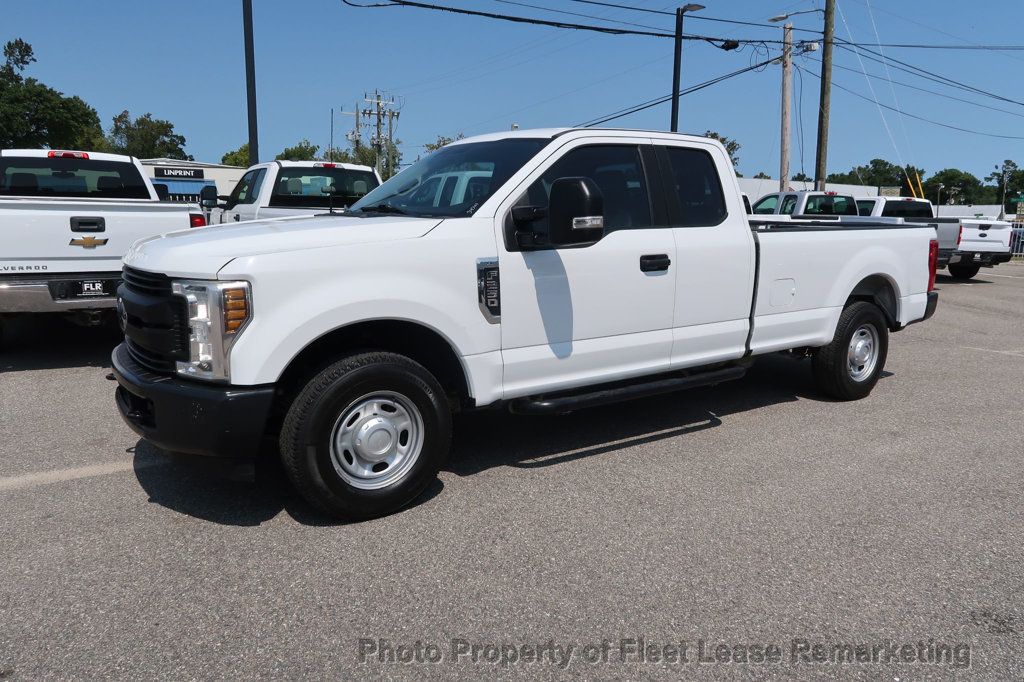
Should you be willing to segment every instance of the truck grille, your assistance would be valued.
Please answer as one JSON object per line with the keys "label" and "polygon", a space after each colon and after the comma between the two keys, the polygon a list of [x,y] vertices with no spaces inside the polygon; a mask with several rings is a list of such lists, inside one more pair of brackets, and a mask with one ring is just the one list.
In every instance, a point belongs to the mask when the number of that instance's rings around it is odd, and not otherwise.
{"label": "truck grille", "polygon": [[171,295],[171,279],[165,275],[138,270],[125,266],[122,275],[123,282],[128,288],[138,293],[151,296]]}
{"label": "truck grille", "polygon": [[122,275],[123,283],[118,292],[121,304],[121,315],[124,328],[127,351],[135,362],[153,373],[172,374],[176,371],[176,361],[186,361],[189,357],[189,338],[188,305],[184,298],[172,294],[171,279],[165,275],[125,267]]}

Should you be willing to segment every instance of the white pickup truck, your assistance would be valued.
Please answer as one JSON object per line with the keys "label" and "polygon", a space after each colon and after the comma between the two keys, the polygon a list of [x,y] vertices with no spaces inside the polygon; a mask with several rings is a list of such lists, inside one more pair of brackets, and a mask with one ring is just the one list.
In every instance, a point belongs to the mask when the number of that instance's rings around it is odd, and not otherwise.
{"label": "white pickup truck", "polygon": [[959,217],[936,217],[933,205],[929,200],[907,197],[873,197],[856,200],[861,215],[879,219],[902,219],[907,222],[928,223],[936,227],[939,244],[939,267],[946,266],[951,276],[958,279],[970,279],[978,273],[981,267],[989,267],[1009,261],[1012,257],[1011,248],[1012,226],[1009,222],[979,218]]}
{"label": "white pickup truck", "polygon": [[99,322],[104,309],[113,309],[122,268],[121,258],[136,239],[206,224],[197,205],[162,203],[137,158],[96,152],[53,150],[4,150],[0,152],[0,324],[5,316],[28,313],[65,313],[78,323],[93,324]]}
{"label": "white pickup truck", "polygon": [[217,224],[280,217],[309,216],[347,207],[381,184],[380,177],[372,167],[345,163],[300,161],[274,161],[250,166],[229,195],[216,198],[222,202],[218,203],[208,195],[204,196],[204,207],[210,211],[210,224]]}
{"label": "white pickup truck", "polygon": [[[120,295],[127,339],[112,354],[117,403],[125,420],[139,435],[168,450],[220,456],[256,456],[262,442],[275,444],[291,482],[313,505],[342,518],[364,518],[392,512],[416,497],[434,478],[448,454],[453,411],[502,404],[520,413],[554,413],[740,378],[757,355],[786,351],[810,357],[816,383],[826,395],[843,400],[867,397],[885,366],[890,333],[931,316],[937,304],[934,282],[937,248],[933,228],[913,225],[748,221],[729,156],[715,140],[659,132],[553,129],[508,132],[460,140],[432,153],[367,195],[344,215],[250,223],[141,241],[128,253]],[[461,173],[476,185],[456,203],[437,203],[435,193],[418,191],[431,178]]]}
{"label": "white pickup truck", "polygon": [[828,216],[859,216],[857,202],[853,196],[821,191],[791,191],[772,193],[763,196],[752,207],[753,214],[758,215]]}

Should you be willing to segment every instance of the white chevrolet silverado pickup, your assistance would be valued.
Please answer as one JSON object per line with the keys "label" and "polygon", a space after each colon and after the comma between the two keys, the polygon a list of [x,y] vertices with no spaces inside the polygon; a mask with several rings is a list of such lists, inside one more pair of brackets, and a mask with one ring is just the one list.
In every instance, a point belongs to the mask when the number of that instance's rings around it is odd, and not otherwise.
{"label": "white chevrolet silverado pickup", "polygon": [[[739,379],[757,355],[791,350],[812,357],[813,375],[824,394],[843,400],[867,397],[885,366],[890,333],[931,316],[937,304],[934,282],[937,246],[931,226],[748,221],[729,157],[718,141],[658,132],[560,129],[507,132],[461,140],[431,154],[374,190],[342,215],[243,224],[140,241],[128,252],[119,297],[126,340],[113,353],[116,400],[124,419],[138,434],[167,450],[221,456],[255,456],[262,444],[274,444],[293,484],[312,504],[340,518],[364,518],[392,512],[416,497],[434,479],[449,450],[453,411],[499,404],[524,414],[561,413],[609,402]],[[420,191],[429,179],[453,173],[469,178],[469,189],[438,205],[436,193]]]}
{"label": "white chevrolet silverado pickup", "polygon": [[105,310],[114,308],[121,275],[122,257],[136,239],[206,224],[198,207],[184,204],[162,203],[137,159],[126,156],[91,152],[52,150],[3,150],[0,154],[0,323],[10,315],[32,313],[63,313],[79,323],[96,324]]}
{"label": "white chevrolet silverado pickup", "polygon": [[348,207],[382,183],[375,169],[366,166],[342,163],[307,161],[273,161],[250,167],[235,186],[230,195],[221,197],[204,207],[210,210],[210,224],[217,224],[279,217],[308,216]]}

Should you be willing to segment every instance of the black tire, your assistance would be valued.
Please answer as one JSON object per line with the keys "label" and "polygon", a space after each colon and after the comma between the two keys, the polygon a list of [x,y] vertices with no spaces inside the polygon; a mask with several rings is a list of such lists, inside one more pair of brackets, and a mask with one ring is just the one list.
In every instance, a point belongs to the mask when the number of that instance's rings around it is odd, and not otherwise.
{"label": "black tire", "polygon": [[948,270],[951,276],[956,279],[962,279],[967,280],[972,278],[977,275],[980,269],[980,265],[971,265],[958,263],[948,265]]}
{"label": "black tire", "polygon": [[[418,497],[436,477],[449,452],[451,437],[451,410],[446,396],[440,384],[424,367],[406,357],[388,352],[367,352],[352,355],[339,360],[314,376],[297,395],[288,410],[282,426],[279,441],[282,462],[288,477],[299,493],[317,508],[330,515],[345,520],[361,520],[385,515],[397,511]],[[346,481],[341,472],[342,461],[331,459],[333,436],[342,416],[355,402],[375,393],[397,395],[405,399],[422,420],[423,440],[418,455],[402,476],[386,486],[374,489],[363,489]],[[351,455],[346,452],[345,457],[351,464]]]}
{"label": "black tire", "polygon": [[[842,311],[833,341],[826,346],[819,348],[812,359],[812,370],[816,384],[823,393],[838,400],[856,400],[866,397],[874,387],[884,368],[888,347],[888,325],[882,311],[875,305],[865,302],[854,302]],[[862,336],[862,331],[873,326],[876,336],[872,343],[876,351],[874,366],[865,375],[855,378],[854,374],[867,366],[853,366],[849,357],[854,335]]]}

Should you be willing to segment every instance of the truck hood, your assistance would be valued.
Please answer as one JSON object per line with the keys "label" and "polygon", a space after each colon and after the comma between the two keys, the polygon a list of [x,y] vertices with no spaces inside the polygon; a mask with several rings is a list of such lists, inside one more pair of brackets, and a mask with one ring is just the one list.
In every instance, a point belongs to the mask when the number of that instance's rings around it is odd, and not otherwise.
{"label": "truck hood", "polygon": [[240,257],[376,242],[419,238],[441,223],[443,219],[387,216],[367,218],[346,217],[339,215],[286,218],[222,225],[173,232],[135,242],[124,257],[124,264],[141,269],[181,277],[211,278],[231,260]]}

